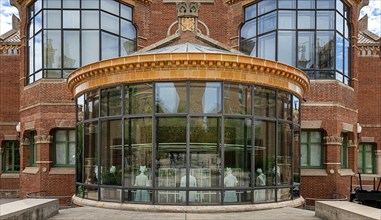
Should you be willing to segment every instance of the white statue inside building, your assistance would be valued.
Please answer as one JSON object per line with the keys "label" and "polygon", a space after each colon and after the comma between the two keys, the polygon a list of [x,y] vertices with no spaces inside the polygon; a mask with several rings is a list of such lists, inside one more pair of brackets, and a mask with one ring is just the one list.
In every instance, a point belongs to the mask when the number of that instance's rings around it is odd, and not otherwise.
{"label": "white statue inside building", "polygon": [[[144,174],[146,170],[146,166],[140,166],[140,173],[137,177],[136,175],[135,184],[135,186],[146,187],[146,186],[150,186],[150,183],[148,177]],[[136,191],[135,198],[134,200],[137,201],[150,201],[150,196],[148,190],[140,190],[140,189]]]}
{"label": "white statue inside building", "polygon": [[[195,177],[191,174],[189,176],[189,187],[195,187],[197,186],[197,182]],[[191,203],[196,201],[196,191],[189,191],[189,202]],[[186,200],[186,192],[184,191],[180,191],[179,196],[180,201],[185,202]],[[185,175],[181,177],[180,186],[181,187],[186,187],[186,175]]]}
{"label": "white statue inside building", "polygon": [[[227,166],[226,171],[227,174],[224,179],[224,183],[225,187],[235,187],[238,183],[237,179],[232,173],[232,169],[228,167]],[[235,190],[228,190],[230,191],[225,191],[224,200],[224,202],[237,202],[237,195]]]}
{"label": "white statue inside building", "polygon": [[[263,173],[261,168],[258,168],[257,171],[256,185],[257,186],[261,187],[262,186],[266,186],[266,175]],[[266,189],[260,189],[255,191],[255,200],[258,201],[264,201],[266,196]]]}

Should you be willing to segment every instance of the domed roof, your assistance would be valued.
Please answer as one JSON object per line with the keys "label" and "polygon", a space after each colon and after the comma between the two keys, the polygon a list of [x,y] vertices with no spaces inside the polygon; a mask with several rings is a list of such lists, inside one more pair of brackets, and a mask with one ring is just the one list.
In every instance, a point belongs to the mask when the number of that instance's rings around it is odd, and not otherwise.
{"label": "domed roof", "polygon": [[184,44],[179,44],[161,48],[143,52],[138,51],[130,55],[138,55],[151,54],[172,53],[182,53],[186,52],[195,53],[221,53],[226,54],[243,55],[242,53],[238,52],[233,52],[221,49],[209,47],[197,44],[189,43],[182,43]]}

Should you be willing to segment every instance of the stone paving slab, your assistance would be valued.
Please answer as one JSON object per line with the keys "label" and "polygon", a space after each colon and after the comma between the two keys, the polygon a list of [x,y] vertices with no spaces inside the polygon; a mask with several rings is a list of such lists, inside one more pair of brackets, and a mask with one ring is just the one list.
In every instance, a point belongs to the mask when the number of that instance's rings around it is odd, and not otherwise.
{"label": "stone paving slab", "polygon": [[260,219],[269,220],[292,220],[296,219],[305,220],[316,220],[321,219],[315,216],[315,212],[294,208],[283,208],[268,210],[246,212],[226,213],[217,214],[219,213],[206,214],[190,213],[181,213],[149,212],[127,211],[108,209],[89,207],[81,207],[79,208],[75,208],[60,210],[58,215],[57,215],[49,219],[58,220],[83,220],[94,219],[117,220],[127,219],[130,220],[199,220],[244,220],[255,219],[262,220]]}

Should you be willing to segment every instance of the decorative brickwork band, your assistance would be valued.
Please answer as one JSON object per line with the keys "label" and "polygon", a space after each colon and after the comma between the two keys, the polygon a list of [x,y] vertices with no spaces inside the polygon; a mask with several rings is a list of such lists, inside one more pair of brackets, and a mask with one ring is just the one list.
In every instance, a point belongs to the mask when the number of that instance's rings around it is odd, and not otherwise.
{"label": "decorative brickwork band", "polygon": [[341,145],[343,140],[343,137],[337,136],[326,136],[325,135],[324,140],[327,145]]}
{"label": "decorative brickwork band", "polygon": [[45,143],[49,144],[52,143],[53,139],[54,138],[50,135],[37,135],[33,138],[35,138],[35,143],[37,144],[41,144]]}

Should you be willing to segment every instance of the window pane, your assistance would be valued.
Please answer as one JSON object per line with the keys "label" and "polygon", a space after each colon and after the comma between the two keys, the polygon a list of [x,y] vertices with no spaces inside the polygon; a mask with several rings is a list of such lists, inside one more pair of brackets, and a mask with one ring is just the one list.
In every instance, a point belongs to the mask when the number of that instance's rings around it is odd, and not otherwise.
{"label": "window pane", "polygon": [[82,5],[82,9],[83,8],[89,9],[87,8],[98,9],[99,7],[99,0],[81,0]]}
{"label": "window pane", "polygon": [[241,29],[241,36],[242,40],[244,40],[256,36],[256,19],[254,19],[250,21],[245,23]]}
{"label": "window pane", "polygon": [[280,0],[282,1],[278,1],[279,7],[279,8],[283,8],[294,9],[296,8],[296,1],[294,0]]}
{"label": "window pane", "polygon": [[192,168],[191,173],[195,178],[198,184],[196,185],[191,184],[192,176],[189,177],[190,187],[221,187],[221,175],[220,171],[221,161],[221,123],[220,118],[204,117],[202,118],[191,118],[190,125],[190,163]]}
{"label": "window pane", "polygon": [[[45,68],[61,68],[61,31],[55,31],[51,30],[49,31],[44,31],[44,64]],[[59,76],[61,75],[59,72]]]}
{"label": "window pane", "polygon": [[320,131],[311,131],[310,134],[310,142],[313,143],[320,143],[322,142],[321,133]]}
{"label": "window pane", "polygon": [[61,28],[61,11],[59,10],[44,10],[44,28]]}
{"label": "window pane", "polygon": [[126,18],[124,19],[132,20],[132,8],[123,4],[120,4],[121,8],[121,17]]}
{"label": "window pane", "polygon": [[69,156],[68,154],[69,158],[67,159],[69,159],[68,164],[71,165],[75,165],[75,143],[69,143]]}
{"label": "window pane", "polygon": [[279,29],[295,29],[296,27],[296,12],[294,11],[279,11],[278,13],[279,19],[278,17],[279,23]]}
{"label": "window pane", "polygon": [[55,148],[56,156],[56,164],[63,165],[67,163],[66,160],[67,153],[68,153],[66,149],[67,144],[65,143],[56,143],[56,150]]}
{"label": "window pane", "polygon": [[348,76],[349,72],[349,62],[350,52],[350,48],[349,41],[345,39],[344,42],[345,46],[344,44],[344,75],[347,76]]}
{"label": "window pane", "polygon": [[315,27],[315,11],[299,11],[298,14],[298,29],[314,29]]}
{"label": "window pane", "polygon": [[82,11],[82,29],[98,29],[99,27],[99,12],[97,11]]}
{"label": "window pane", "polygon": [[328,11],[317,11],[317,29],[334,29],[334,12]]}
{"label": "window pane", "polygon": [[342,1],[340,0],[336,0],[336,9],[342,14],[344,14],[344,5]]}
{"label": "window pane", "polygon": [[34,34],[34,20],[33,18],[30,22],[29,29],[29,38],[31,38]]}
{"label": "window pane", "polygon": [[225,114],[251,114],[251,87],[246,85],[229,83],[225,83],[224,93],[224,110]]}
{"label": "window pane", "polygon": [[272,12],[272,13],[262,16],[258,18],[258,34],[260,34],[276,29],[277,25],[276,12]]}
{"label": "window pane", "polygon": [[185,187],[184,180],[186,183],[186,173],[185,164],[187,163],[186,158],[186,127],[187,121],[185,117],[183,118],[156,118],[156,162],[156,183],[158,187]]}
{"label": "window pane", "polygon": [[82,61],[82,66],[98,61],[99,61],[99,31],[82,31],[82,57],[81,55]]}
{"label": "window pane", "polygon": [[121,52],[121,56],[125,56],[131,54],[136,51],[136,41],[132,41],[127,39],[121,38],[120,43],[121,43],[120,48]]}
{"label": "window pane", "polygon": [[[225,118],[225,129],[224,148],[225,150],[224,155],[225,161],[224,165],[226,169],[225,177],[224,181],[225,187],[248,187],[252,186],[250,177],[251,167],[252,162],[251,159],[251,132],[252,132],[250,119],[233,119]],[[228,168],[232,169],[231,170],[231,174],[230,176]],[[234,202],[230,198],[228,202]],[[234,180],[233,176],[236,178],[236,183]],[[234,197],[234,193],[232,196]]]}
{"label": "window pane", "polygon": [[316,40],[316,56],[317,68],[320,69],[334,69],[334,32],[330,31],[331,32],[325,31],[318,31],[316,35],[317,39]]}
{"label": "window pane", "polygon": [[309,145],[305,144],[301,144],[301,159],[300,157],[301,162],[301,166],[308,166],[308,153],[307,146]]}
{"label": "window pane", "polygon": [[300,99],[298,97],[294,96],[293,97],[293,121],[295,124],[299,124],[300,122]]}
{"label": "window pane", "polygon": [[46,0],[42,3],[44,4],[44,8],[61,8],[61,0],[57,0],[53,1],[49,0]]}
{"label": "window pane", "polygon": [[341,34],[345,33],[343,32],[344,28],[344,21],[342,16],[338,13],[336,13],[336,30],[340,32]]}
{"label": "window pane", "polygon": [[122,182],[122,120],[115,120],[113,121],[103,121],[101,129],[101,165],[102,163],[101,170],[101,184],[106,185],[116,185],[120,186]]}
{"label": "window pane", "polygon": [[121,23],[121,36],[132,40],[136,40],[136,31],[134,25],[129,21],[123,20],[122,18]]}
{"label": "window pane", "polygon": [[298,39],[298,58],[297,67],[303,69],[315,68],[314,67],[314,32],[299,32]]}
{"label": "window pane", "polygon": [[96,89],[96,91],[88,92],[85,97],[85,119],[90,119],[99,117],[99,93]]}
{"label": "window pane", "polygon": [[55,141],[59,142],[63,142],[68,141],[67,131],[65,130],[57,130],[55,134]]}
{"label": "window pane", "polygon": [[221,83],[217,82],[208,82],[204,83],[191,83],[190,88],[190,112],[195,113],[221,113],[222,108],[221,103]]}
{"label": "window pane", "polygon": [[29,57],[29,64],[28,62],[29,68],[29,74],[27,75],[30,75],[34,73],[34,47],[33,38],[28,41],[28,45],[29,49],[28,47],[29,54],[28,59]]}
{"label": "window pane", "polygon": [[254,5],[250,5],[250,6],[245,8],[245,21],[246,21],[255,17],[256,17],[256,12],[257,4],[252,4]]}
{"label": "window pane", "polygon": [[43,29],[42,28],[42,11],[41,13],[37,14],[34,19],[35,25],[34,29],[36,34],[39,30]]}
{"label": "window pane", "polygon": [[278,114],[277,114],[280,119],[289,120],[291,120],[292,116],[292,98],[291,94],[284,92],[279,91],[278,94],[277,104]]}
{"label": "window pane", "polygon": [[291,65],[291,66],[295,66],[296,56],[295,45],[296,47],[296,35],[294,31],[287,32],[285,31],[279,31],[278,36],[278,61],[281,62]]}
{"label": "window pane", "polygon": [[313,144],[309,145],[312,147],[310,147],[311,153],[310,157],[311,159],[311,166],[320,166],[322,165],[321,160],[321,154],[322,150],[321,148],[321,144]]}
{"label": "window pane", "polygon": [[343,73],[344,61],[344,51],[343,38],[340,34],[336,34],[336,70],[341,71],[339,72]]}
{"label": "window pane", "polygon": [[301,9],[311,9],[315,8],[315,0],[298,0],[298,8]]}
{"label": "window pane", "polygon": [[111,58],[118,57],[119,51],[118,53],[119,46],[118,42],[119,40],[117,36],[105,33],[106,32],[102,32],[102,60]]}
{"label": "window pane", "polygon": [[85,106],[84,105],[84,95],[82,95],[77,98],[77,120],[78,122],[82,122],[84,119]]}
{"label": "window pane", "polygon": [[119,34],[119,18],[113,15],[106,13],[102,12],[101,15],[101,28],[110,32],[117,34]]}
{"label": "window pane", "polygon": [[278,133],[277,156],[277,167],[273,168],[274,175],[278,184],[283,185],[290,185],[292,180],[291,172],[292,162],[291,158],[292,152],[292,144],[293,140],[292,131],[292,125],[285,123],[279,123],[278,126]]}
{"label": "window pane", "polygon": [[[124,186],[133,186],[148,187],[152,186],[152,118],[138,118],[136,119],[125,120],[125,136],[124,134],[125,142],[125,179]],[[135,195],[135,201],[149,201],[149,196],[145,195],[146,192],[141,192],[141,194]]]}
{"label": "window pane", "polygon": [[271,117],[275,117],[275,91],[273,90],[268,89],[260,87],[255,87],[254,90],[254,113],[256,116]]}
{"label": "window pane", "polygon": [[35,40],[34,44],[35,50],[35,66],[34,70],[37,71],[42,68],[42,38],[42,34],[41,32],[35,36]]}
{"label": "window pane", "polygon": [[[76,0],[63,0],[63,8],[79,8],[80,4],[79,5],[80,1]],[[50,1],[52,0],[48,0],[46,1]]]}
{"label": "window pane", "polygon": [[242,41],[241,47],[241,51],[245,54],[252,56],[256,56],[256,38],[252,38],[252,39],[247,40],[243,42]]}
{"label": "window pane", "polygon": [[258,57],[271,60],[275,60],[275,33],[271,33],[266,35],[265,35],[258,38]]}
{"label": "window pane", "polygon": [[80,16],[79,11],[71,10],[64,10],[63,13],[63,28],[79,28],[80,24]]}
{"label": "window pane", "polygon": [[317,8],[320,9],[333,9],[335,8],[335,4],[334,0],[317,0]]}
{"label": "window pane", "polygon": [[274,167],[275,161],[275,144],[276,142],[275,123],[271,122],[261,121],[255,121],[255,171],[257,172],[256,181],[255,180],[256,186],[271,186],[275,186],[275,171]]}
{"label": "window pane", "polygon": [[121,115],[122,100],[121,87],[122,89],[121,85],[116,87],[101,90],[101,116]]}
{"label": "window pane", "polygon": [[101,9],[114,14],[119,15],[119,3],[117,1],[111,0],[102,0],[101,3]]}
{"label": "window pane", "polygon": [[75,130],[68,130],[69,139],[68,140],[72,142],[76,141],[75,140]]}
{"label": "window pane", "polygon": [[276,0],[265,0],[267,1],[262,1],[258,2],[258,15],[260,15],[266,13],[275,9],[276,7]]}
{"label": "window pane", "polygon": [[75,68],[79,67],[80,58],[79,55],[79,31],[64,31],[64,68]]}
{"label": "window pane", "polygon": [[152,84],[150,83],[146,83],[144,84],[132,85],[127,87],[126,85],[125,90],[125,114],[148,114],[152,113],[152,108],[153,110],[152,103],[153,98],[152,89]]}
{"label": "window pane", "polygon": [[187,107],[186,83],[175,83],[170,82],[166,83],[156,83],[155,86],[156,89],[155,92],[156,97],[155,98],[156,112],[161,113],[175,113],[186,112],[187,110],[186,105]]}

